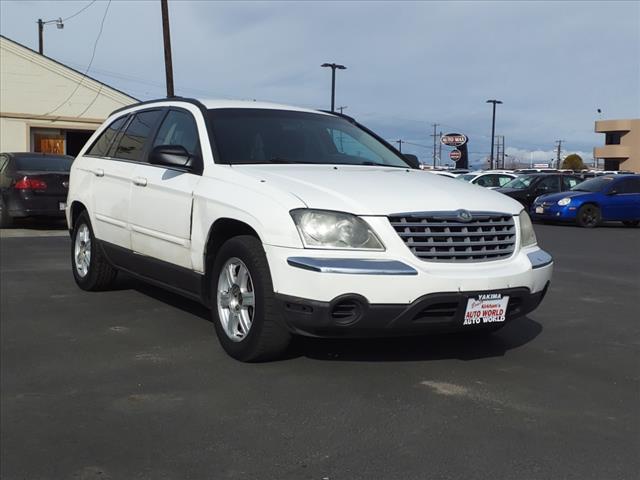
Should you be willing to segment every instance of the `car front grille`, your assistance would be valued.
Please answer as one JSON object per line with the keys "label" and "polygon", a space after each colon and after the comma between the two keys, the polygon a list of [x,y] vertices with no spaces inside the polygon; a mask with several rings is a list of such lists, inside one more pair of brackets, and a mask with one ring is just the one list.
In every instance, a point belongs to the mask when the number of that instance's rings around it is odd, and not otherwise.
{"label": "car front grille", "polygon": [[391,225],[416,257],[426,261],[441,262],[482,262],[502,259],[510,257],[514,253],[516,236],[515,223],[512,215],[505,213],[455,211],[451,212],[422,212],[395,214],[388,216]]}

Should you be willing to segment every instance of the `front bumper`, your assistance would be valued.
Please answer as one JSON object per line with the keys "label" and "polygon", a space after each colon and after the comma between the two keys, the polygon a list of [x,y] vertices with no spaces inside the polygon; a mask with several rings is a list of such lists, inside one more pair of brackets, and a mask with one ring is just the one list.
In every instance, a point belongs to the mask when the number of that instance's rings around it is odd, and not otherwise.
{"label": "front bumper", "polygon": [[317,337],[350,337],[397,336],[428,333],[444,333],[458,331],[475,331],[503,325],[494,323],[483,325],[463,326],[464,315],[468,299],[484,293],[499,293],[509,296],[506,318],[506,322],[527,314],[535,309],[543,299],[547,291],[549,283],[540,291],[532,294],[528,288],[517,288],[487,291],[434,293],[425,295],[407,305],[387,304],[369,304],[363,296],[350,294],[342,295],[329,302],[321,302],[283,295],[277,296],[286,327],[294,334]]}
{"label": "front bumper", "polygon": [[[546,204],[534,203],[530,210],[530,215],[533,220],[558,221],[572,221],[576,219],[578,207],[571,204],[564,206],[559,206],[555,203],[551,205]],[[543,212],[539,212],[541,208]]]}

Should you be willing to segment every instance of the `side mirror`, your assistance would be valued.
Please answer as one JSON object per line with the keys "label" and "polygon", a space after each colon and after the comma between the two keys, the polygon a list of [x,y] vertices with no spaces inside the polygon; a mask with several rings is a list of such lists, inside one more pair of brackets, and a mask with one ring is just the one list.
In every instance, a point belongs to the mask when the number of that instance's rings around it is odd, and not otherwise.
{"label": "side mirror", "polygon": [[416,169],[420,169],[420,163],[416,155],[410,154],[403,154],[403,156],[405,160],[411,167]]}
{"label": "side mirror", "polygon": [[155,165],[160,165],[170,167],[182,168],[189,169],[192,165],[192,157],[182,145],[160,145],[153,148],[149,155],[149,163]]}
{"label": "side mirror", "polygon": [[607,194],[608,195],[617,195],[618,193],[619,192],[615,189],[610,190]]}

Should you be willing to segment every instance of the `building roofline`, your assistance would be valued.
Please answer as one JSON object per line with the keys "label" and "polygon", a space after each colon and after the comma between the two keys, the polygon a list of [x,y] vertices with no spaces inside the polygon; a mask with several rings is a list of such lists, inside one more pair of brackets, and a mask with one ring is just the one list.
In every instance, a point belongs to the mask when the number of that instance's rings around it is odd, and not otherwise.
{"label": "building roofline", "polygon": [[85,73],[79,71],[63,63],[36,51],[31,48],[24,45],[12,39],[0,34],[0,38],[1,38],[21,47],[52,62],[67,69],[72,71],[77,74],[87,78],[101,85],[119,93],[120,94],[130,98],[137,102],[141,102],[139,99],[127,93],[101,81]]}

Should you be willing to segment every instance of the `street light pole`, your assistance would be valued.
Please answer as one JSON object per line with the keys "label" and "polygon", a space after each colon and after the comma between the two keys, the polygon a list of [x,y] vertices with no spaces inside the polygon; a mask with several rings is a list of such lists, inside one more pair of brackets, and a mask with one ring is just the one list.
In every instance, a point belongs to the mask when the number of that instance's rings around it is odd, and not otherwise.
{"label": "street light pole", "polygon": [[335,73],[336,69],[345,70],[346,66],[334,63],[325,63],[320,66],[323,67],[327,67],[332,69],[332,75],[331,98],[331,112],[335,112]]}
{"label": "street light pole", "polygon": [[61,17],[55,20],[43,21],[41,18],[37,20],[38,28],[38,50],[39,54],[43,55],[43,40],[44,26],[48,24],[55,23],[58,29],[64,29],[64,24]]}
{"label": "street light pole", "polygon": [[495,131],[495,120],[496,108],[496,104],[502,104],[503,102],[495,99],[491,99],[486,101],[486,103],[492,103],[493,105],[492,125],[491,142],[490,168],[492,171],[494,164],[494,153]]}

